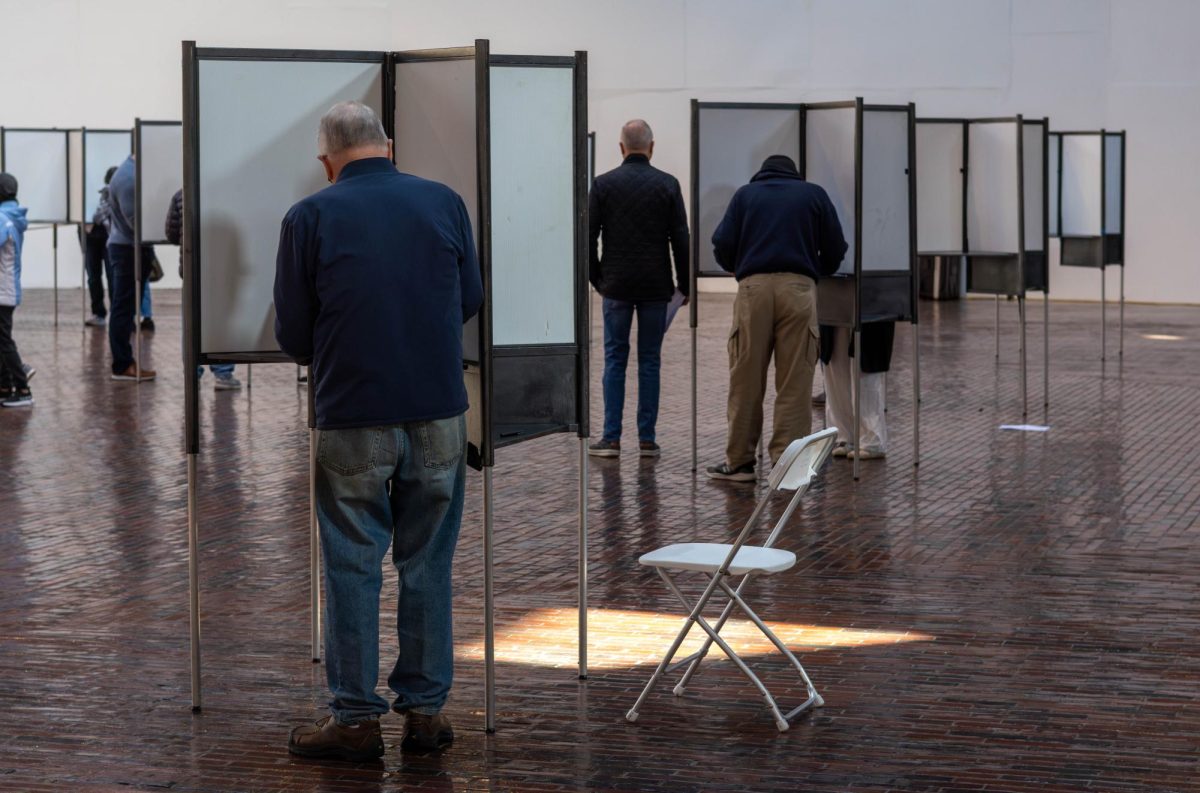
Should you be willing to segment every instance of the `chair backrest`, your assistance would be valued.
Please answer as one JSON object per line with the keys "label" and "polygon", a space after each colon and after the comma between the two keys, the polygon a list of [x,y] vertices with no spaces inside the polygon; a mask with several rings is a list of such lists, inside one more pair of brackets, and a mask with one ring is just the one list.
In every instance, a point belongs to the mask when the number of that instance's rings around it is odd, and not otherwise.
{"label": "chair backrest", "polygon": [[769,481],[770,490],[794,490],[808,486],[830,454],[835,443],[838,431],[834,426],[790,442],[773,469]]}

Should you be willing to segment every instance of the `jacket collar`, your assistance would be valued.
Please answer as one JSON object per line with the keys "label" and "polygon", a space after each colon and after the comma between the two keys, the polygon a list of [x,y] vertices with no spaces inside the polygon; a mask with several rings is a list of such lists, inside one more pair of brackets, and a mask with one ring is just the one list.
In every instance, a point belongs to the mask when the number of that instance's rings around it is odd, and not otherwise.
{"label": "jacket collar", "polygon": [[622,164],[647,164],[650,162],[649,157],[641,153],[632,153],[625,157]]}
{"label": "jacket collar", "polygon": [[772,179],[789,179],[803,181],[802,177],[794,170],[786,167],[785,165],[773,163],[764,163],[763,167],[751,178],[751,182],[755,182]]}
{"label": "jacket collar", "polygon": [[396,167],[387,157],[372,157],[355,160],[347,163],[339,174],[337,181],[339,183],[344,180],[360,176],[391,171],[396,173]]}

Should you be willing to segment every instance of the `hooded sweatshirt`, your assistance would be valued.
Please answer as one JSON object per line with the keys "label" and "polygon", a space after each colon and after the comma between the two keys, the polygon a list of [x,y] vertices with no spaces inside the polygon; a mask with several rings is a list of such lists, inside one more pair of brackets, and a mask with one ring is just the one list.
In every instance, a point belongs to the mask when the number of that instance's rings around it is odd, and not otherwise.
{"label": "hooded sweatshirt", "polygon": [[28,226],[25,207],[20,207],[14,199],[0,203],[0,306],[15,307],[20,305],[22,295],[21,288],[21,256],[24,233]]}
{"label": "hooded sweatshirt", "polygon": [[836,273],[848,247],[835,209],[824,188],[801,179],[792,159],[776,155],[768,158],[749,183],[736,191],[712,239],[715,257],[719,265],[740,281],[751,275],[769,273],[797,273],[815,280]]}

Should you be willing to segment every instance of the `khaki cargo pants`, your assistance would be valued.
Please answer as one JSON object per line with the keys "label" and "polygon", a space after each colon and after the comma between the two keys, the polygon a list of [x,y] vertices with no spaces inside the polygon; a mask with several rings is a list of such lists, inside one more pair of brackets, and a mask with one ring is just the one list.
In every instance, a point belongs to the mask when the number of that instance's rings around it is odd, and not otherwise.
{"label": "khaki cargo pants", "polygon": [[733,469],[756,461],[757,445],[762,432],[763,407],[769,364],[774,354],[776,395],[773,432],[768,449],[773,462],[777,461],[791,441],[811,434],[812,384],[819,348],[819,337],[816,306],[816,285],[812,279],[791,272],[751,275],[739,282],[728,346],[730,365],[726,461]]}

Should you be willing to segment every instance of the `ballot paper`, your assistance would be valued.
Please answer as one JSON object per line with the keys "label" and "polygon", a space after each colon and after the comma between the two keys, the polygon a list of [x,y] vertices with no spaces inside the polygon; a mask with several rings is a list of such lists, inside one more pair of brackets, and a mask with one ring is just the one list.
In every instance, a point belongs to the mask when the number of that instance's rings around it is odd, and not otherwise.
{"label": "ballot paper", "polygon": [[1006,424],[999,427],[1000,430],[1008,430],[1030,432],[1047,432],[1050,428],[1049,426],[1021,424]]}
{"label": "ballot paper", "polygon": [[677,288],[668,304],[664,333],[670,326],[675,316],[683,304],[685,297]]}

